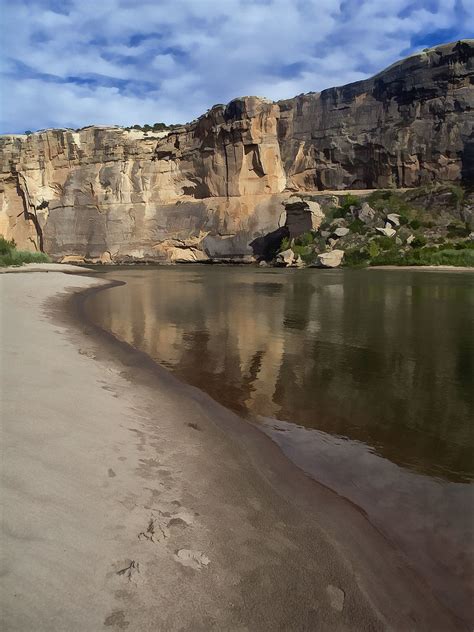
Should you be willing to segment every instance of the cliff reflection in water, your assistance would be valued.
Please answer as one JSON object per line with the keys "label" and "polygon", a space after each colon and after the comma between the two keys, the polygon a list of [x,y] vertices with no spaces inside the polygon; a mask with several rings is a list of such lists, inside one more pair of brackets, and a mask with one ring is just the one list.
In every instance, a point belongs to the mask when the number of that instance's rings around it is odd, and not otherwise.
{"label": "cliff reflection in water", "polygon": [[218,401],[242,414],[285,420],[364,442],[380,454],[397,463],[454,480],[467,480],[472,462],[472,437],[471,424],[474,408],[474,330],[473,326],[474,276],[454,273],[407,271],[299,271],[184,267],[114,271],[113,277],[126,281],[126,285],[98,294],[89,300],[88,307],[94,319],[125,341],[146,352],[186,381],[210,393]]}

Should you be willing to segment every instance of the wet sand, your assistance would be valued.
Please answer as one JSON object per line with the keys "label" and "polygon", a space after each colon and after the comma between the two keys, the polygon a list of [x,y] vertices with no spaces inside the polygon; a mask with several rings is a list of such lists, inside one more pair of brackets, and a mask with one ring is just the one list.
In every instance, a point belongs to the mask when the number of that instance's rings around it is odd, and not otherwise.
{"label": "wet sand", "polygon": [[359,509],[304,475],[282,455],[270,439],[199,391],[180,382],[148,358],[82,320],[82,291],[95,291],[109,285],[101,279],[52,272],[0,276],[2,357],[1,374],[2,461],[1,590],[2,629],[19,631],[174,630],[461,630],[466,628],[436,601],[429,587],[410,571],[405,559],[370,523]]}

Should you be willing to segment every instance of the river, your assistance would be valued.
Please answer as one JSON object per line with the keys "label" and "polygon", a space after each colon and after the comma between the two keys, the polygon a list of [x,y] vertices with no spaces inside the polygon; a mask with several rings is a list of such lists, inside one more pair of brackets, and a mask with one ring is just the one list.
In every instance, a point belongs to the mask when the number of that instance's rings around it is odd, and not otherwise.
{"label": "river", "polygon": [[469,581],[472,576],[473,533],[474,307],[474,274],[442,271],[400,270],[313,270],[258,269],[247,267],[183,266],[118,268],[107,275],[126,284],[89,296],[86,306],[90,318],[122,340],[143,351],[185,381],[201,389],[266,432],[294,462],[316,480],[358,505],[373,523],[406,555],[407,563],[422,574],[445,604],[466,621],[472,613]]}

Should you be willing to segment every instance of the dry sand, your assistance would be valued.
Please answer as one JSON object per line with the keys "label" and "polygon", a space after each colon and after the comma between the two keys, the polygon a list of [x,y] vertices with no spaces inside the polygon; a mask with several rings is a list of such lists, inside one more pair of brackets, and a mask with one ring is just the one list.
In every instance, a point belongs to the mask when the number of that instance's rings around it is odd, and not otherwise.
{"label": "dry sand", "polygon": [[2,489],[0,599],[2,630],[28,632],[94,632],[100,630],[159,631],[400,630],[445,630],[464,629],[437,602],[391,545],[376,531],[356,507],[312,481],[287,461],[269,439],[192,387],[185,385],[135,351],[69,316],[72,292],[106,285],[100,278],[52,273],[7,274],[0,277],[2,362],[1,371]]}
{"label": "dry sand", "polygon": [[20,273],[31,272],[61,272],[75,274],[81,274],[94,273],[97,271],[90,268],[70,264],[50,263],[31,263],[27,264],[24,264],[20,266],[16,266],[0,267],[0,274]]}

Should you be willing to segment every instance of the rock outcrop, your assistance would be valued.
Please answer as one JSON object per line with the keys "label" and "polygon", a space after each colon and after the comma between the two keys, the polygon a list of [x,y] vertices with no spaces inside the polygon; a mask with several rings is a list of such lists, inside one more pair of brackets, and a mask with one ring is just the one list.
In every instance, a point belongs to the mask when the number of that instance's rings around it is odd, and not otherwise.
{"label": "rock outcrop", "polygon": [[293,236],[308,220],[318,226],[324,213],[313,199],[309,214],[298,201],[290,221],[281,204],[296,193],[307,196],[318,191],[416,186],[436,182],[471,182],[474,178],[474,40],[467,40],[431,49],[398,62],[372,79],[275,103],[258,97],[239,98],[226,105],[215,106],[196,121],[180,128],[154,134],[119,128],[88,127],[81,130],[47,130],[26,136],[5,136],[0,139],[0,234],[14,239],[20,247],[46,251],[57,261],[65,257],[105,262],[142,260],[159,261],[193,261],[236,258],[244,260],[255,253],[254,246],[265,236],[286,226]]}
{"label": "rock outcrop", "polygon": [[317,230],[320,226],[324,219],[325,215],[317,201],[305,200],[299,197],[293,196],[283,203],[285,210],[281,219],[284,219],[284,224],[288,229],[289,237],[295,237],[308,231]]}

